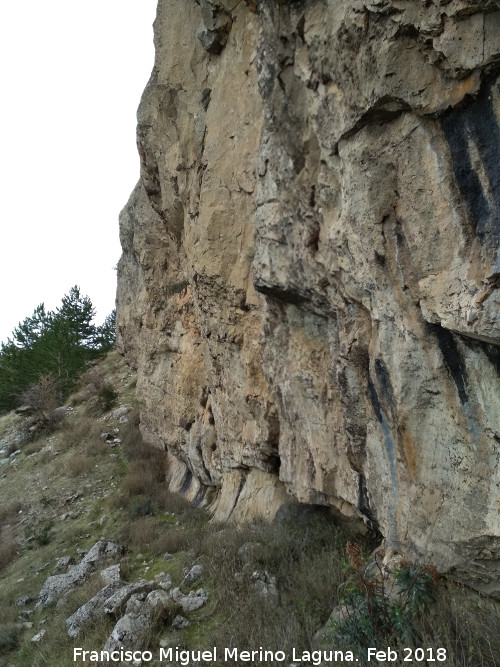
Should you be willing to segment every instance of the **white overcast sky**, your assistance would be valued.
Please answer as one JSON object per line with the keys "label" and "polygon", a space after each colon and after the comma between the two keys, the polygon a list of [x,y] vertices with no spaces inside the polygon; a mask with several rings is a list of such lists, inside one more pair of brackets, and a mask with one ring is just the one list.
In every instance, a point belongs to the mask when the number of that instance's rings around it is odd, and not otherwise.
{"label": "white overcast sky", "polygon": [[118,215],[140,175],[135,140],[136,109],[152,69],[154,57],[152,24],[155,17],[157,0],[0,0],[0,125],[2,133],[0,195],[0,341],[5,341],[15,326],[42,302],[50,309],[57,307],[62,296],[76,283],[97,308],[96,323],[101,323],[114,306],[116,275],[114,268],[119,258]]}

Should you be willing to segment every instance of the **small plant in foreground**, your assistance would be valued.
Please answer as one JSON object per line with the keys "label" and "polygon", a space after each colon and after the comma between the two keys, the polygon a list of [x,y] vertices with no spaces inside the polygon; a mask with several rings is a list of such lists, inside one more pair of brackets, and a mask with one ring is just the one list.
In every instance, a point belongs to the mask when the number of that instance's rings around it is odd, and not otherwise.
{"label": "small plant in foreground", "polygon": [[358,545],[348,541],[346,550],[352,575],[343,586],[345,591],[343,605],[338,619],[332,622],[332,636],[350,646],[365,648],[387,642],[410,644],[420,641],[419,621],[435,598],[436,589],[439,581],[436,569],[432,566],[423,567],[409,563],[388,577],[382,566],[383,550],[375,551],[375,575],[369,574],[367,565]]}

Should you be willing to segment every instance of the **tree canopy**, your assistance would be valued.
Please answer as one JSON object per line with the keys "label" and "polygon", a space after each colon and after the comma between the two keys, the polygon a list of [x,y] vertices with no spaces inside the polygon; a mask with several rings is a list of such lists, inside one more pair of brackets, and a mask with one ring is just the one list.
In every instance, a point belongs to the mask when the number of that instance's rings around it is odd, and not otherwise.
{"label": "tree canopy", "polygon": [[114,310],[100,327],[93,323],[95,310],[89,297],[82,295],[78,286],[73,286],[67,294],[63,296],[60,307],[53,311],[47,311],[43,303],[37,306],[31,316],[24,319],[14,330],[11,337],[0,347],[0,409],[12,409],[19,401],[19,397],[26,388],[39,380],[42,376],[51,375],[56,385],[60,401],[63,401],[73,388],[79,375],[85,368],[88,362],[111,349],[115,342],[115,315]]}

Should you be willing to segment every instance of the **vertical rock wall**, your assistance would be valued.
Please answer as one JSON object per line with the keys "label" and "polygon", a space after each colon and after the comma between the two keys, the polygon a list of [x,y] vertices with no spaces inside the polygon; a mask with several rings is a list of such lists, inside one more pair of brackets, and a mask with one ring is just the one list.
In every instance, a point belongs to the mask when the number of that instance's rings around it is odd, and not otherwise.
{"label": "vertical rock wall", "polygon": [[213,0],[160,0],[155,25],[156,63],[138,112],[138,145],[142,178],[121,215],[122,258],[119,265],[118,334],[120,349],[137,369],[144,435],[170,452],[171,487],[198,503],[211,503],[219,519],[270,516],[288,499],[324,505],[381,531],[390,546],[414,558],[428,560],[489,594],[500,596],[500,294],[500,1],[314,0],[241,2],[231,13],[231,3]]}

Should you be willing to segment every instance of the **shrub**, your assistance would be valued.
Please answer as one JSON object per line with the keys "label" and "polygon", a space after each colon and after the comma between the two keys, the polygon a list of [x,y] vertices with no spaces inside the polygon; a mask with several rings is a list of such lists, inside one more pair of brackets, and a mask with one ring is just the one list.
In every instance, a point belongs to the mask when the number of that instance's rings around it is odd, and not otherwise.
{"label": "shrub", "polygon": [[102,431],[102,424],[94,418],[88,417],[82,417],[77,419],[68,418],[65,423],[63,429],[64,436],[63,449],[68,449],[73,448],[80,449],[85,448],[94,454],[94,447],[103,450],[103,443],[100,436]]}
{"label": "shrub", "polygon": [[23,508],[23,504],[18,500],[14,500],[5,504],[0,507],[0,521],[11,521]]}
{"label": "shrub", "polygon": [[92,468],[93,464],[86,456],[82,455],[75,455],[70,458],[67,463],[66,467],[67,473],[72,477],[77,477],[85,473],[89,472]]}
{"label": "shrub", "polygon": [[20,630],[18,626],[14,624],[9,624],[5,625],[0,625],[0,654],[9,652],[13,650],[18,646],[19,642]]}
{"label": "shrub", "polygon": [[99,408],[103,413],[107,412],[113,408],[116,404],[118,394],[110,383],[106,382],[99,390],[97,400],[97,404]]}
{"label": "shrub", "polygon": [[57,408],[58,400],[57,387],[54,379],[52,375],[48,374],[42,376],[37,382],[29,386],[21,395],[21,401],[29,406],[35,415],[41,419],[46,419],[49,413]]}
{"label": "shrub", "polygon": [[0,571],[9,565],[14,560],[17,554],[17,550],[18,546],[13,536],[11,529],[7,528],[0,529]]}
{"label": "shrub", "polygon": [[54,525],[54,521],[50,520],[45,523],[39,532],[34,535],[35,540],[39,546],[44,546],[50,543],[53,536],[52,532],[51,532]]}
{"label": "shrub", "polygon": [[352,574],[342,586],[344,594],[338,618],[332,622],[332,634],[336,641],[349,647],[366,649],[371,646],[392,645],[402,645],[411,646],[421,642],[420,622],[435,597],[439,580],[436,569],[432,566],[423,567],[409,563],[389,576],[383,569],[381,563],[384,551],[380,550],[375,551],[375,569],[371,574],[358,544],[347,542],[346,549],[349,562],[348,566]]}
{"label": "shrub", "polygon": [[154,507],[152,499],[141,495],[138,495],[131,499],[128,509],[129,514],[132,519],[154,515],[156,511]]}
{"label": "shrub", "polygon": [[41,377],[38,382],[29,386],[21,395],[22,402],[30,406],[32,412],[32,416],[24,422],[23,428],[24,434],[24,440],[28,441],[55,430],[64,419],[66,415],[66,411],[57,407],[58,405],[58,392],[56,383],[52,375],[48,374]]}
{"label": "shrub", "polygon": [[80,377],[80,390],[73,398],[75,402],[86,401],[90,412],[98,412],[105,413],[112,409],[116,403],[118,395],[111,383],[106,378],[103,372],[96,365],[91,365]]}

